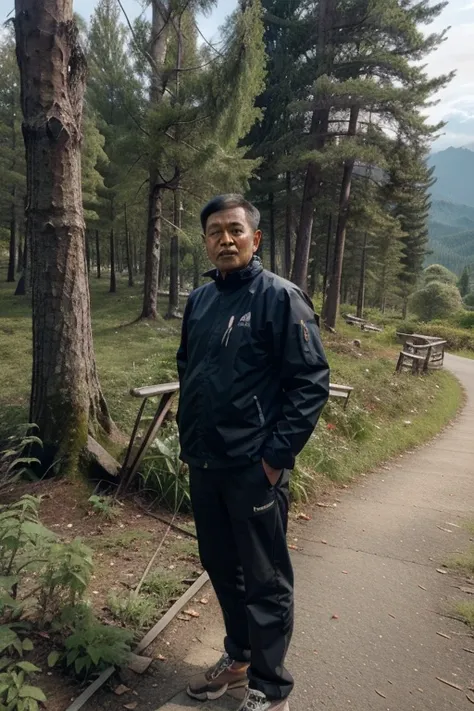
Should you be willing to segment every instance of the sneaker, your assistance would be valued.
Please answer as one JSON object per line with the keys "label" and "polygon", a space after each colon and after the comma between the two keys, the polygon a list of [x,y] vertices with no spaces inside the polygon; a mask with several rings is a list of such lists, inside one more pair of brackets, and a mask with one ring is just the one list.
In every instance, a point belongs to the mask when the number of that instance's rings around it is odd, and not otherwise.
{"label": "sneaker", "polygon": [[287,699],[272,701],[267,699],[266,695],[259,691],[254,689],[248,689],[244,701],[237,711],[289,711],[289,704]]}
{"label": "sneaker", "polygon": [[201,701],[218,699],[230,689],[246,686],[248,682],[247,674],[248,664],[240,666],[236,669],[232,668],[235,662],[225,653],[218,662],[211,669],[192,678],[187,687],[187,694],[191,697]]}

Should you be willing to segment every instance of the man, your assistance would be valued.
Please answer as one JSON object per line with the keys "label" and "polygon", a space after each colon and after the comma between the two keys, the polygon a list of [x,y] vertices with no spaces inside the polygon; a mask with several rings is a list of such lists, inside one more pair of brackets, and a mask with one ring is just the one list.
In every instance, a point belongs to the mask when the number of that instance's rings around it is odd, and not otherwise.
{"label": "man", "polygon": [[288,698],[294,681],[283,665],[293,628],[293,574],[286,541],[289,476],[297,456],[311,435],[329,394],[329,369],[319,337],[317,321],[310,301],[296,286],[267,271],[255,255],[261,240],[259,211],[238,194],[215,197],[202,211],[201,218],[208,258],[217,268],[207,274],[213,281],[191,293],[184,315],[182,339],[177,358],[181,388],[178,417],[182,458],[190,467],[190,487],[201,560],[211,579],[223,612],[226,631],[225,654],[213,668],[191,680],[187,689],[189,696],[201,700],[217,699],[230,688],[249,685],[239,711],[288,711]]}

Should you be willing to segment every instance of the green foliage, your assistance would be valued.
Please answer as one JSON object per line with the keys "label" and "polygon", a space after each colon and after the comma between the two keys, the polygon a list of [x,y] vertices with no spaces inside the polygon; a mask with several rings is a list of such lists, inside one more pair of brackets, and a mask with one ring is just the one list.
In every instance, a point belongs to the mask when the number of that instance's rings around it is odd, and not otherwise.
{"label": "green foliage", "polygon": [[92,506],[93,512],[102,516],[108,520],[113,520],[118,515],[118,511],[115,503],[112,497],[107,496],[95,495],[91,495],[88,500]]}
{"label": "green foliage", "polygon": [[[12,711],[39,711],[38,701],[46,703],[46,697],[40,688],[31,684],[32,679],[36,673],[41,671],[38,667],[23,658],[24,653],[33,650],[33,643],[27,635],[30,626],[25,623],[12,622],[0,624],[0,707]],[[5,615],[5,607],[0,612],[0,618]]]}
{"label": "green foliage", "polygon": [[429,281],[426,285],[413,294],[410,301],[410,306],[414,313],[423,321],[431,321],[435,319],[440,319],[448,317],[461,310],[462,306],[462,302],[459,291],[455,285],[453,284],[436,281]]}
{"label": "green foliage", "polygon": [[32,469],[32,465],[39,464],[39,459],[30,456],[31,448],[34,446],[41,449],[42,445],[41,440],[32,433],[37,429],[35,425],[29,424],[15,427],[13,434],[8,437],[5,445],[5,449],[0,450],[0,495],[5,491],[14,483],[23,478],[35,479]]}
{"label": "green foliage", "polygon": [[470,291],[470,270],[465,266],[457,284],[462,297],[466,297]]}
{"label": "green foliage", "polygon": [[[164,608],[169,602],[173,598],[177,597],[184,592],[185,586],[179,576],[171,571],[156,571],[149,576],[144,582],[142,590],[147,593],[153,596],[155,601],[156,607],[160,609]],[[196,549],[193,554],[196,555]]]}
{"label": "green foliage", "polygon": [[470,601],[460,601],[455,604],[454,609],[455,613],[460,616],[465,623],[472,628],[474,628],[474,602]]}
{"label": "green foliage", "polygon": [[465,305],[466,306],[470,308],[474,308],[474,292],[470,292],[464,297],[463,301]]}
{"label": "green foliage", "polygon": [[84,679],[93,674],[98,674],[110,665],[123,665],[129,657],[133,634],[126,630],[99,623],[88,606],[82,603],[73,607],[65,608],[57,625],[63,630],[70,630],[71,634],[66,637],[64,653],[52,653],[48,661],[50,667],[60,662],[70,669],[80,678]]}
{"label": "green foliage", "polygon": [[160,612],[155,600],[152,596],[140,594],[137,598],[131,593],[119,595],[112,593],[107,597],[107,605],[112,615],[124,625],[131,627],[136,631],[147,629],[158,617]]}
{"label": "green foliage", "polygon": [[455,274],[448,269],[442,265],[438,264],[432,264],[425,269],[423,273],[423,277],[426,285],[434,281],[451,285],[455,285],[457,282],[457,278]]}
{"label": "green foliage", "polygon": [[43,616],[49,615],[52,617],[58,613],[61,608],[67,605],[75,605],[81,600],[89,584],[93,569],[92,551],[78,539],[67,544],[61,543],[52,544],[49,548],[45,565],[41,573],[41,589],[39,595],[39,603]]}
{"label": "green foliage", "polygon": [[176,427],[170,428],[165,438],[155,440],[145,459],[142,476],[142,487],[152,495],[156,495],[157,501],[174,512],[180,511],[186,512],[191,510],[188,475],[188,468],[180,459],[179,435]]}

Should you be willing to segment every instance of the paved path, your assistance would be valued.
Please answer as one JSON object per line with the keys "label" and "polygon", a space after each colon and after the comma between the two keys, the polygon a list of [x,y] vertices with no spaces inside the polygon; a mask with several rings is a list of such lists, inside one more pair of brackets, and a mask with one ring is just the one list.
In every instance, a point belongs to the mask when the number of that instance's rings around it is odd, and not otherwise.
{"label": "paved path", "polygon": [[[455,577],[438,573],[437,568],[455,549],[467,549],[469,536],[460,525],[468,518],[474,519],[474,361],[449,356],[447,364],[462,382],[468,394],[468,403],[456,423],[430,444],[414,453],[405,455],[379,474],[346,491],[337,509],[320,509],[315,519],[300,527],[299,543],[303,551],[294,554],[296,581],[296,628],[287,664],[295,675],[296,685],[291,705],[292,711],[328,710],[333,711],[461,711],[474,708],[465,695],[474,683],[474,655],[463,651],[463,647],[474,648],[465,626],[442,614],[449,611],[453,598],[461,596]],[[179,693],[162,711],[184,711],[191,708],[222,710],[236,708],[236,702],[230,699],[203,706],[192,702]],[[208,629],[204,642],[202,663],[218,656],[215,650],[221,633],[216,623]],[[463,687],[462,692],[438,681],[437,676]],[[200,663],[198,654],[191,660],[194,667]]]}

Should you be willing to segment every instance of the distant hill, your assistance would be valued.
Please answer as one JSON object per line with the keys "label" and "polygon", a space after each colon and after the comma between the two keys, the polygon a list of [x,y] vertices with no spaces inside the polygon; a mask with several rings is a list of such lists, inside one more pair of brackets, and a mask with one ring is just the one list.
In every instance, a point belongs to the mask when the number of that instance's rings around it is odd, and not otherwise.
{"label": "distant hill", "polygon": [[432,198],[429,227],[431,253],[427,259],[427,263],[440,263],[459,274],[467,264],[474,264],[474,144],[463,148],[452,148],[430,155],[428,162],[430,167],[434,167],[434,175],[437,179],[431,190]]}

